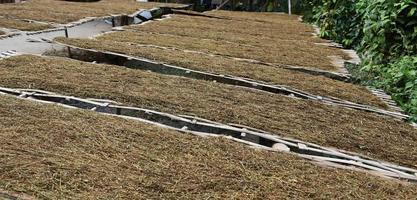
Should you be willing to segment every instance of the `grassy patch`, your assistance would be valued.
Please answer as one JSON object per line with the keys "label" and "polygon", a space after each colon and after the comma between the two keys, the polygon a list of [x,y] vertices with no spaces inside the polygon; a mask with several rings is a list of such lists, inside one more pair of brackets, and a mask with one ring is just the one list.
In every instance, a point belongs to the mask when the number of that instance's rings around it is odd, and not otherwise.
{"label": "grassy patch", "polygon": [[[182,35],[226,40],[252,44],[271,44],[266,42],[270,40],[291,40],[296,41],[301,40],[315,42],[323,42],[323,40],[316,37],[312,37],[313,30],[311,26],[296,21],[286,20],[278,17],[274,23],[268,23],[245,21],[238,21],[231,19],[224,19],[208,18],[204,17],[173,15],[173,17],[156,23],[150,23],[145,25],[141,25],[128,27],[128,29],[141,30],[146,30],[170,32]],[[164,27],[169,27],[173,29],[164,29]],[[159,29],[160,26],[162,30]]]}
{"label": "grassy patch", "polygon": [[152,3],[139,3],[133,0],[102,0],[98,2],[83,3],[81,2],[73,2],[57,0],[31,0],[21,4],[0,4],[0,16],[4,16],[8,18],[27,19],[49,22],[60,23],[67,23],[79,20],[86,17],[98,17],[107,15],[124,13],[129,14],[140,9],[147,9],[162,5],[172,5],[174,4]]}
{"label": "grassy patch", "polygon": [[309,101],[299,100],[282,96],[263,93],[241,88],[210,82],[160,75],[153,73],[107,65],[98,65],[57,58],[47,58],[32,56],[19,56],[0,61],[0,85],[5,87],[43,89],[60,93],[84,97],[112,99],[122,103],[172,113],[193,115],[225,123],[237,123],[269,131],[278,134],[324,145],[361,153],[379,159],[416,167],[417,153],[415,146],[417,139],[417,131],[408,124],[369,113],[320,104]]}
{"label": "grassy patch", "polygon": [[126,42],[114,42],[110,40],[68,39],[59,37],[58,41],[86,48],[117,52],[164,62],[192,69],[216,73],[231,75],[259,80],[275,84],[279,84],[286,85],[291,87],[309,92],[313,94],[325,96],[332,96],[347,100],[354,102],[386,108],[386,104],[382,102],[375,96],[370,93],[366,88],[359,86],[330,79],[325,77],[309,75],[304,73],[291,71],[275,67],[238,61],[233,59],[221,57],[213,57],[206,55],[198,54],[191,52],[186,52],[175,50],[169,50],[152,47],[148,47],[140,46]]}
{"label": "grassy patch", "polygon": [[126,31],[124,32],[117,32],[104,35],[97,39],[102,40],[107,40],[121,42],[128,42],[136,44],[150,44],[170,47],[174,47],[182,49],[198,51],[215,54],[249,59],[253,59],[276,64],[283,64],[313,67],[333,71],[337,68],[331,64],[330,59],[325,56],[333,53],[324,46],[315,45],[310,47],[308,45],[296,46],[297,42],[288,41],[286,42],[278,42],[276,48],[260,47],[249,46],[236,43],[228,43],[223,41],[203,40],[205,39],[186,36],[160,34],[147,32],[136,32]]}
{"label": "grassy patch", "polygon": [[9,19],[0,18],[0,27],[4,27],[9,28],[16,29],[24,31],[35,31],[51,28],[53,27],[50,25],[36,23],[32,23],[19,20]]}
{"label": "grassy patch", "polygon": [[137,199],[228,199],[232,198],[249,199],[257,199],[293,198],[295,194],[298,199],[325,198],[338,198],[342,193],[347,198],[357,198],[376,199],[393,198],[412,199],[417,196],[415,185],[409,185],[383,179],[360,172],[325,168],[311,164],[293,155],[257,150],[220,138],[204,138],[182,134],[130,120],[126,120],[97,114],[90,111],[75,110],[0,96],[0,110],[1,114],[0,134],[2,138],[0,142],[0,188],[8,191],[22,193],[42,199]]}
{"label": "grassy patch", "polygon": [[[161,38],[160,42],[169,45],[174,45],[181,48],[192,48],[199,42],[193,39],[215,39],[218,43],[211,41],[212,45],[230,45],[230,49],[214,49],[205,47],[206,43],[200,46],[201,51],[207,50],[216,53],[261,60],[266,62],[313,67],[326,70],[336,70],[327,57],[336,55],[346,58],[349,57],[338,49],[318,45],[314,44],[324,42],[324,41],[311,35],[314,31],[312,27],[306,24],[299,22],[296,17],[276,14],[266,15],[260,14],[260,16],[246,13],[238,13],[227,14],[225,19],[221,19],[198,17],[193,17],[177,15],[164,21],[156,23],[150,23],[143,25],[130,27],[129,29],[150,33],[158,33],[174,35],[182,39],[175,38],[179,42],[173,43],[169,40]],[[182,46],[178,43],[183,43],[183,45],[189,45],[183,40],[189,40],[194,46]],[[223,17],[221,12],[210,12],[209,15],[219,15]],[[242,19],[237,16],[247,16],[248,19]]]}

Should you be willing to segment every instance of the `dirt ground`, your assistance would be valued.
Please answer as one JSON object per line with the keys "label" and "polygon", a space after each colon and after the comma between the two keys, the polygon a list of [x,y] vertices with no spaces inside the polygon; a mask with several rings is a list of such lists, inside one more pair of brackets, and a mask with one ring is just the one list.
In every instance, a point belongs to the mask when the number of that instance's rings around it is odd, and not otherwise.
{"label": "dirt ground", "polygon": [[280,135],[299,139],[330,147],[334,147],[359,153],[379,159],[413,167],[417,166],[417,151],[415,147],[417,139],[417,130],[406,123],[365,112],[324,105],[310,101],[300,100],[279,95],[274,95],[242,88],[204,81],[168,76],[115,66],[91,64],[59,58],[45,58],[33,56],[19,56],[0,61],[0,85],[5,87],[42,89],[59,93],[83,97],[111,99],[126,104],[176,114],[183,114],[192,115],[220,122],[241,124],[268,131]]}
{"label": "dirt ground", "polygon": [[191,52],[185,52],[178,50],[164,49],[148,46],[141,46],[133,44],[129,42],[116,42],[109,40],[100,39],[96,40],[84,39],[73,39],[59,38],[58,41],[69,44],[85,48],[102,50],[116,52],[149,59],[197,70],[222,74],[231,75],[263,81],[275,84],[285,85],[317,95],[327,96],[331,96],[354,102],[384,108],[388,107],[382,101],[371,93],[364,87],[331,79],[326,77],[310,75],[300,72],[291,71],[276,67],[239,61],[230,58],[220,57],[213,57],[208,55],[198,54]]}
{"label": "dirt ground", "polygon": [[[84,2],[74,2],[59,0],[29,0],[24,3],[18,4],[0,4],[0,16],[4,17],[7,19],[27,19],[53,23],[64,24],[82,19],[88,17],[96,17],[107,16],[111,14],[130,14],[141,9],[147,9],[159,6],[173,6],[179,4],[149,3],[140,3],[133,0],[102,0],[98,2],[82,3]],[[19,24],[18,27],[23,28],[20,30],[32,30],[30,31],[38,30],[39,27],[34,27],[30,24]],[[9,26],[0,23],[0,27],[2,26],[6,28],[13,28],[18,25],[12,24]]]}
{"label": "dirt ground", "polygon": [[417,197],[415,185],[405,184],[350,170],[331,169],[314,165],[292,155],[253,149],[222,138],[205,138],[183,134],[134,121],[96,114],[90,111],[76,110],[26,101],[10,97],[0,96],[1,123],[0,128],[0,188],[9,193],[18,193],[41,199],[274,199],[278,198],[323,199],[343,198],[348,199],[413,199]]}

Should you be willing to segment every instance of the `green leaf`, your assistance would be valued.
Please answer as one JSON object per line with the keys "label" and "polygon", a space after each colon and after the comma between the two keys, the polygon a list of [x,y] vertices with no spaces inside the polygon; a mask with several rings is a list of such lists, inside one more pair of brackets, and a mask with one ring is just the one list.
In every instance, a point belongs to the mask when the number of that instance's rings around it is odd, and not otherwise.
{"label": "green leaf", "polygon": [[407,16],[409,16],[410,17],[414,15],[417,9],[416,7],[415,7],[411,9]]}

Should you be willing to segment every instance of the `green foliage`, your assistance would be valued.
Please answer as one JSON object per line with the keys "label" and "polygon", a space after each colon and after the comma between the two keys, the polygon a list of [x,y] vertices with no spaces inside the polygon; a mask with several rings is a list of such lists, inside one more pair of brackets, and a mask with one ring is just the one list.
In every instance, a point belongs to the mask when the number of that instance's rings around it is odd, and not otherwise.
{"label": "green foliage", "polygon": [[402,56],[416,54],[417,46],[417,4],[412,0],[404,0],[397,4],[398,0],[373,0],[368,3],[364,17],[363,38],[358,50],[361,52],[366,65],[371,65],[367,67],[374,65],[386,64]]}
{"label": "green foliage", "polygon": [[415,55],[417,50],[417,0],[319,0],[304,0],[303,5],[306,20],[316,23],[320,28],[321,37],[331,39],[342,44],[346,47],[353,47],[357,49],[363,58],[366,65],[375,65],[386,64],[402,56],[409,55]]}
{"label": "green foliage", "polygon": [[354,0],[312,0],[308,1],[304,1],[304,8],[306,9],[304,17],[305,20],[315,23],[319,26],[321,37],[334,40],[335,41],[342,44],[347,47],[356,47],[360,42],[362,38],[363,16],[364,13],[361,7],[363,0],[356,1]]}
{"label": "green foliage", "polygon": [[342,0],[340,1],[328,0],[324,2],[321,7],[316,7],[314,11],[314,18],[320,26],[321,36],[327,38],[332,39],[348,47],[352,47],[353,45],[358,44],[357,40],[361,38],[361,31],[359,31],[362,26],[362,16],[358,15],[355,5],[356,5],[354,0]]}
{"label": "green foliage", "polygon": [[305,20],[315,23],[320,27],[320,33],[322,37],[333,40],[347,47],[356,49],[363,60],[361,72],[362,76],[367,78],[367,82],[375,83],[393,95],[393,97],[404,109],[417,116],[417,83],[416,79],[417,35],[417,0],[304,0],[303,4]]}
{"label": "green foliage", "polygon": [[397,101],[405,110],[412,114],[417,115],[417,56],[405,56],[389,64],[381,73],[381,80],[376,83],[386,91],[392,94],[393,99]]}

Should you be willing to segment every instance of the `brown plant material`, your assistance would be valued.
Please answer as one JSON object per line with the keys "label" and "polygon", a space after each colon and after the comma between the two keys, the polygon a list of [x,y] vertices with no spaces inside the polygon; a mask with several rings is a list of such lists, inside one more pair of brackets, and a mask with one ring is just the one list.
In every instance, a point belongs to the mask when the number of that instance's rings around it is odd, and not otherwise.
{"label": "brown plant material", "polygon": [[80,20],[87,17],[99,17],[114,14],[130,14],[140,9],[147,9],[163,5],[164,6],[177,5],[179,4],[149,3],[139,3],[133,0],[102,0],[98,2],[91,2],[87,3],[81,2],[71,2],[59,0],[31,0],[21,4],[0,4],[0,16],[17,19],[28,19],[47,22],[60,23],[62,24]]}
{"label": "brown plant material", "polygon": [[348,199],[415,199],[417,195],[414,184],[406,184],[384,179],[361,172],[320,167],[292,155],[255,149],[221,138],[205,138],[183,134],[134,121],[101,115],[90,111],[75,110],[51,105],[31,102],[10,97],[0,96],[0,136],[0,192],[5,190],[11,193],[21,193],[42,199],[228,199],[274,199],[278,198],[317,199],[332,199],[342,197]]}
{"label": "brown plant material", "polygon": [[33,56],[18,56],[0,61],[0,86],[16,88],[29,88],[42,89],[63,94],[85,97],[110,99],[126,104],[176,114],[183,114],[192,115],[224,123],[235,123],[245,125],[264,130],[277,134],[319,144],[325,146],[356,152],[382,160],[413,167],[417,167],[417,131],[409,124],[366,112],[325,105],[319,103],[291,98],[279,95],[273,95],[242,88],[204,81],[162,75],[115,66],[92,64],[59,58],[48,58]]}
{"label": "brown plant material", "polygon": [[388,107],[380,99],[372,94],[364,87],[330,79],[320,76],[314,76],[299,72],[291,71],[276,67],[239,61],[230,58],[220,57],[216,57],[190,52],[185,52],[177,50],[170,50],[151,47],[146,47],[128,43],[129,42],[114,42],[110,40],[71,39],[63,38],[57,38],[57,41],[85,48],[109,51],[116,52],[163,62],[188,68],[203,71],[222,74],[238,76],[268,82],[274,84],[278,84],[285,85],[317,95],[336,97],[358,103],[376,106],[383,108]]}
{"label": "brown plant material", "polygon": [[213,16],[225,18],[228,18],[239,21],[259,22],[262,23],[277,23],[277,20],[281,21],[285,21],[288,23],[293,22],[298,20],[300,16],[298,15],[288,15],[284,13],[277,13],[259,12],[261,13],[253,12],[232,12],[226,11],[219,10],[215,11],[211,11],[207,12],[204,13]]}
{"label": "brown plant material", "polygon": [[[248,14],[249,18],[256,16],[262,20],[242,20],[235,17],[222,19],[188,16],[175,15],[171,18],[157,23],[149,23],[142,25],[129,27],[128,29],[150,33],[158,33],[168,37],[181,38],[178,42],[173,44],[169,39],[166,45],[174,45],[177,47],[182,47],[177,43],[191,43],[195,46],[198,39],[212,39],[213,45],[230,45],[230,49],[216,49],[208,48],[207,50],[216,53],[259,60],[269,62],[282,64],[297,65],[316,68],[333,71],[337,69],[329,61],[328,56],[338,56],[348,59],[350,58],[338,49],[315,44],[326,42],[313,36],[313,28],[309,25],[299,22],[296,17],[279,14],[260,14],[260,16]],[[204,43],[199,47],[204,51]],[[160,42],[163,43],[167,40],[161,38]],[[238,12],[236,15],[247,15]],[[250,54],[241,53],[241,51],[249,52]],[[217,14],[217,12],[208,12],[211,14]],[[184,40],[189,40],[189,42],[184,42]],[[233,16],[236,14],[229,14]]]}
{"label": "brown plant material", "polygon": [[[234,41],[242,43],[266,45],[275,44],[281,41],[296,41],[300,42],[301,40],[311,42],[325,42],[321,39],[313,36],[313,29],[310,25],[294,20],[284,20],[289,16],[285,16],[275,19],[274,23],[268,23],[249,21],[239,21],[228,19],[220,19],[191,16],[173,15],[171,18],[153,23],[148,23],[144,25],[136,25],[127,27],[127,29],[145,31],[168,33],[204,38],[210,38],[219,40]],[[267,42],[269,41],[274,41],[274,43]]]}
{"label": "brown plant material", "polygon": [[0,27],[10,28],[13,29],[17,29],[23,31],[35,31],[51,28],[53,27],[51,25],[36,23],[32,23],[20,20],[1,18],[0,19]]}
{"label": "brown plant material", "polygon": [[137,32],[125,31],[106,34],[98,38],[100,40],[107,40],[119,42],[128,42],[136,44],[149,44],[170,47],[174,47],[187,50],[191,50],[234,57],[257,60],[270,63],[313,67],[331,71],[336,71],[336,67],[331,64],[330,59],[325,56],[334,54],[334,50],[331,50],[324,46],[320,45],[310,46],[306,45],[297,47],[295,42],[283,42],[279,48],[273,48],[275,49],[248,46],[235,43],[227,43],[222,41],[204,40],[200,38],[196,38],[185,36],[170,35],[145,32]]}

